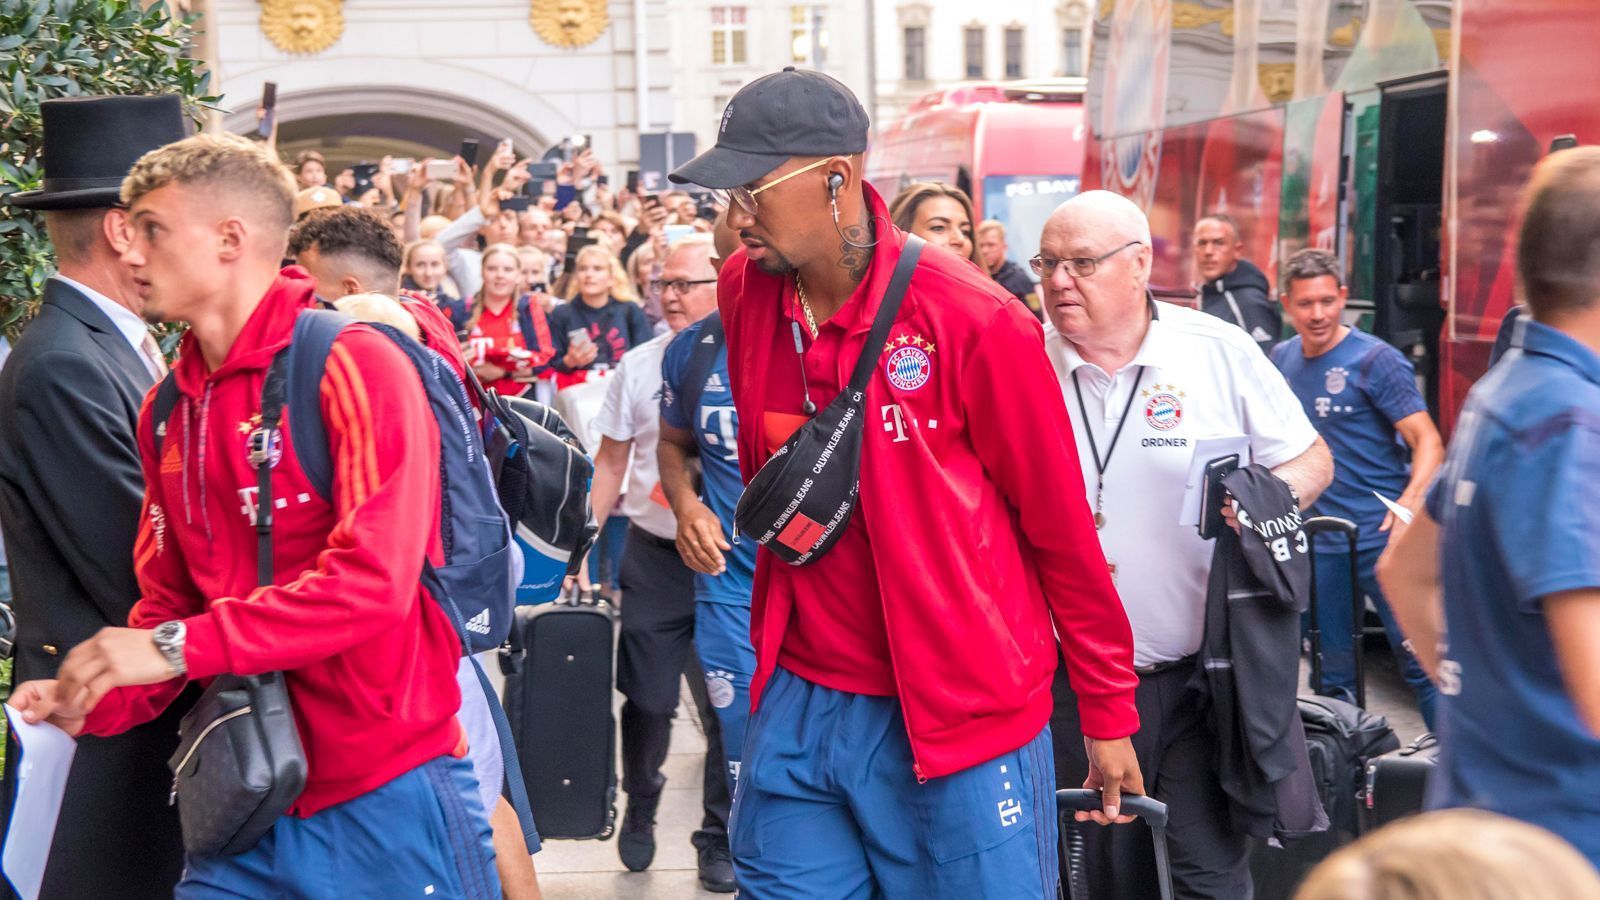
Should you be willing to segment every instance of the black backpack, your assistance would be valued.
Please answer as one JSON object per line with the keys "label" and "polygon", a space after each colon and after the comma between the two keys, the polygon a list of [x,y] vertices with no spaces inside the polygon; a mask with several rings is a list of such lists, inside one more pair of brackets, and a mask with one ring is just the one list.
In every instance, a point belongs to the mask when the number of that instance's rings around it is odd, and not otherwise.
{"label": "black backpack", "polygon": [[1333,828],[1351,837],[1357,834],[1361,792],[1365,783],[1365,765],[1368,760],[1398,748],[1400,743],[1386,719],[1339,699],[1321,696],[1300,696],[1298,700],[1311,765],[1321,800]]}

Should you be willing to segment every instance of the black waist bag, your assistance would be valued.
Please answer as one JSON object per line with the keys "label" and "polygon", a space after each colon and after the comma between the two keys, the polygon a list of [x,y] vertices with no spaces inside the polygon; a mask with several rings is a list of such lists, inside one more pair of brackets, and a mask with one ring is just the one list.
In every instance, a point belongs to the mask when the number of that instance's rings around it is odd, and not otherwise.
{"label": "black waist bag", "polygon": [[843,533],[856,505],[863,435],[865,391],[899,309],[924,244],[919,237],[908,235],[866,342],[848,384],[821,413],[797,430],[758,471],[740,498],[735,511],[736,526],[789,565],[802,566],[815,561],[828,551]]}
{"label": "black waist bag", "polygon": [[[185,853],[201,857],[244,853],[254,847],[296,800],[306,784],[307,765],[282,672],[248,676],[226,674],[216,677],[180,724],[180,743],[169,764],[174,774],[171,801],[178,804]],[[267,378],[262,404],[262,427],[250,436],[251,462],[257,468],[259,497],[257,509],[258,583],[264,586],[273,584],[271,458],[283,409],[282,372]],[[280,366],[287,354],[280,354],[273,366]]]}

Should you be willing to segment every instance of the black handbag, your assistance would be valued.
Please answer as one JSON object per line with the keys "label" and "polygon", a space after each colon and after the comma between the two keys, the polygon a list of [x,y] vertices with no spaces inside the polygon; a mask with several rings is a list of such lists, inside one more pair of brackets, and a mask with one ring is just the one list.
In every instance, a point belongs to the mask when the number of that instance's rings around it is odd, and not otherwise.
{"label": "black handbag", "polygon": [[925,242],[908,234],[865,345],[848,384],[821,413],[800,427],[754,475],[735,508],[736,527],[790,565],[803,566],[823,556],[841,537],[857,503],[863,434],[865,391],[902,302]]}
{"label": "black handbag", "polygon": [[[180,743],[169,764],[175,776],[170,801],[178,805],[185,853],[194,856],[234,855],[250,850],[287,811],[306,785],[307,763],[295,723],[283,672],[244,676],[226,674],[216,677],[180,724]],[[257,471],[259,493],[256,520],[259,585],[273,584],[271,461],[278,444],[278,428],[283,408],[282,377],[268,377],[262,403],[262,425],[250,437],[250,458]],[[281,353],[273,365],[277,368],[286,355]]]}

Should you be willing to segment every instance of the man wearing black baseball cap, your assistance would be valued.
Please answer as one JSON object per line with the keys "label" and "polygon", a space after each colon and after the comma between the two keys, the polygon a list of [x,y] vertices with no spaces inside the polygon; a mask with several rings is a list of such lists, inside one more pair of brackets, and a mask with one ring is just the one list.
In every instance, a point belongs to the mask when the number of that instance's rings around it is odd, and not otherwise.
{"label": "man wearing black baseball cap", "polygon": [[739,428],[738,453],[747,487],[733,537],[760,543],[752,608],[755,699],[730,829],[740,891],[745,896],[1055,897],[1057,879],[1050,690],[1059,635],[1093,763],[1087,785],[1104,789],[1100,823],[1116,817],[1121,792],[1144,792],[1129,737],[1137,729],[1131,633],[1091,523],[1069,420],[1032,313],[970,263],[894,229],[882,198],[861,179],[869,120],[850,90],[826,75],[789,68],[746,85],[723,112],[716,146],[670,175],[720,192],[742,244],[720,271],[719,297]]}

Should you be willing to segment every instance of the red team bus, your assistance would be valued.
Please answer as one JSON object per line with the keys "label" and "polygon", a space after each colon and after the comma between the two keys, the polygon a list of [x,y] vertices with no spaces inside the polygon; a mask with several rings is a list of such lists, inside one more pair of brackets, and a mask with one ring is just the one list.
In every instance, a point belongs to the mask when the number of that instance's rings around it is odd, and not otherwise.
{"label": "red team bus", "polygon": [[958,186],[973,199],[977,220],[996,219],[1007,227],[1009,256],[1026,270],[1046,218],[1061,203],[1079,191],[1085,132],[1082,102],[1084,79],[965,84],[924,95],[903,116],[877,131],[866,157],[866,177],[888,202],[905,186],[916,181],[935,181]]}
{"label": "red team bus", "polygon": [[1082,187],[1110,189],[1135,199],[1150,215],[1155,245],[1154,287],[1185,290],[1195,281],[1189,239],[1197,217],[1223,210],[1238,221],[1247,254],[1275,283],[1277,264],[1299,249],[1314,246],[1336,251],[1347,266],[1352,302],[1363,326],[1409,353],[1434,413],[1448,430],[1471,384],[1483,373],[1498,326],[1513,301],[1515,202],[1531,167],[1555,146],[1600,142],[1600,10],[1595,0],[1259,0],[1239,4],[1169,0],[1100,0],[1085,117],[1089,126]]}

